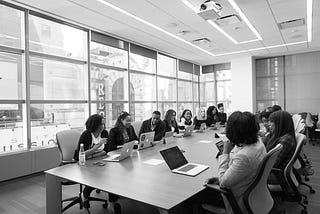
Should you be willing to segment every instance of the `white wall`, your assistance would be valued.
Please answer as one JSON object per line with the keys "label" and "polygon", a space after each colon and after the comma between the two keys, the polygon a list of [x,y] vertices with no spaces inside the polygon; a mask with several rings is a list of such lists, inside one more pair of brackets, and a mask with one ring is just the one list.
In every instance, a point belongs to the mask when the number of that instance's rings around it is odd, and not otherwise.
{"label": "white wall", "polygon": [[256,88],[255,84],[256,80],[255,73],[255,61],[252,56],[243,57],[231,60],[232,85],[232,107],[233,111],[247,111],[254,112],[256,108],[255,109],[256,101]]}

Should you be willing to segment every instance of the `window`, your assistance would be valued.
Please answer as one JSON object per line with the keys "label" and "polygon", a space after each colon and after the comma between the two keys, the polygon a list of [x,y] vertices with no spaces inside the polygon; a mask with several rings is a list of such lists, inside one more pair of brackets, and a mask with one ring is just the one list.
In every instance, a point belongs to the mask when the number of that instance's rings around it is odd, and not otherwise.
{"label": "window", "polygon": [[84,65],[64,62],[51,59],[45,59],[37,57],[30,57],[30,95],[31,99],[36,100],[85,100],[86,96],[85,85],[85,80],[86,74]]}
{"label": "window", "polygon": [[158,82],[158,97],[159,101],[176,101],[177,99],[176,94],[177,96],[177,88],[176,79],[172,79],[159,77],[157,78]]}
{"label": "window", "polygon": [[283,61],[283,57],[276,57],[274,58],[262,59],[256,60],[256,81],[257,111],[262,111],[268,107],[277,104],[283,106],[284,98],[284,88],[283,65],[284,67]]}
{"label": "window", "polygon": [[175,78],[176,76],[176,59],[159,54],[158,55],[158,61],[157,74],[162,76],[173,77]]}
{"label": "window", "polygon": [[24,46],[24,13],[21,11],[2,5],[0,5],[0,45],[16,48],[23,48]]}
{"label": "window", "polygon": [[8,53],[0,47],[0,138],[2,139],[0,142],[0,153],[24,150],[28,148],[26,137],[25,116],[26,111],[25,98],[25,76],[24,67],[25,69],[24,58],[24,12],[0,4],[0,46],[10,47],[13,53]]}
{"label": "window", "polygon": [[30,50],[32,51],[49,54],[70,58],[79,59],[86,59],[87,55],[87,34],[85,31],[65,25],[44,19],[36,16],[30,15],[29,18],[29,26],[30,36],[29,34],[30,42]]}
{"label": "window", "polygon": [[226,112],[229,113],[232,111],[231,103],[232,93],[231,73],[231,70],[217,70],[215,73],[216,77],[217,97],[217,103],[223,103]]}
{"label": "window", "polygon": [[200,99],[201,107],[207,107],[213,103],[215,106],[216,102],[216,86],[215,82],[214,73],[205,73],[200,76]]}
{"label": "window", "polygon": [[156,52],[144,48],[136,45],[132,45],[130,56],[130,102],[130,113],[132,114],[134,121],[144,120],[150,117],[153,111],[157,109],[156,100]]}
{"label": "window", "polygon": [[[92,103],[91,106],[91,114],[95,114],[97,113],[103,115],[106,119],[106,128],[111,128],[115,125],[117,118],[122,111],[129,111],[128,69],[128,52],[125,50],[107,45],[110,39],[109,37],[100,36],[100,42],[105,43],[102,44],[92,41],[90,48],[91,70],[90,76],[91,88],[90,90]],[[99,35],[100,34],[94,34],[93,37]],[[131,90],[133,87],[131,84]]]}
{"label": "window", "polygon": [[83,129],[86,118],[88,114],[87,97],[87,76],[88,76],[86,63],[87,53],[87,33],[82,30],[38,17],[31,15],[29,16],[30,60],[30,85],[31,139],[31,147],[47,146],[54,143],[55,135],[58,131],[69,129]]}
{"label": "window", "polygon": [[130,53],[130,70],[140,71],[148,73],[155,74],[156,68],[156,60],[155,60],[151,58],[146,57],[138,55],[139,54]]}

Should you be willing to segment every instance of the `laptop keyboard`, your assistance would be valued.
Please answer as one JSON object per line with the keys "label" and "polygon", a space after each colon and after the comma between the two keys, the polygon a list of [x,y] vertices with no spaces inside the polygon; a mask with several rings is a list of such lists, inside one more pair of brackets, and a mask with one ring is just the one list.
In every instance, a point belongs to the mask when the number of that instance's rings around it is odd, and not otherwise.
{"label": "laptop keyboard", "polygon": [[197,165],[189,164],[188,165],[178,170],[179,171],[186,172],[196,167],[197,167]]}

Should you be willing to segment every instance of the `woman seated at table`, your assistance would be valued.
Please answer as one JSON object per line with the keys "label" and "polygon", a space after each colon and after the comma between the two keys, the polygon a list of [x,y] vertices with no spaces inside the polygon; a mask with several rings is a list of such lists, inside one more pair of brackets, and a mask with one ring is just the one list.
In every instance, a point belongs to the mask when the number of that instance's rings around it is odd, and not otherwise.
{"label": "woman seated at table", "polygon": [[217,123],[215,122],[218,122],[218,112],[216,107],[214,106],[209,106],[207,110],[207,120],[206,124],[208,127],[213,126]]}
{"label": "woman seated at table", "polygon": [[166,132],[172,132],[170,131],[177,133],[179,133],[178,125],[176,119],[176,112],[174,110],[170,109],[168,110],[167,111],[165,115],[164,121],[165,125],[165,128]]}
{"label": "woman seated at table", "polygon": [[136,140],[137,141],[139,140],[137,136],[136,135],[134,128],[131,124],[131,115],[127,112],[123,111],[119,116],[114,127],[110,131],[110,137],[109,142],[110,148],[109,146],[109,151],[115,150],[120,146],[121,146],[126,143]]}
{"label": "woman seated at table", "polygon": [[[243,213],[247,213],[243,200],[243,195],[254,179],[258,171],[259,165],[266,154],[266,150],[264,144],[258,139],[257,135],[259,130],[259,126],[254,115],[249,112],[244,112],[236,111],[229,116],[226,127],[226,135],[229,141],[224,142],[223,154],[219,155],[218,177],[214,177],[207,180],[206,182],[210,184],[218,184],[222,187],[225,187],[231,189]],[[216,205],[225,206],[227,213],[233,213],[232,209],[228,202],[224,197],[222,201],[220,194],[210,189],[206,189],[198,195],[195,196],[191,202],[195,203],[195,202],[208,204],[216,202]]]}
{"label": "woman seated at table", "polygon": [[193,125],[192,116],[191,110],[187,109],[185,109],[182,114],[180,118],[180,121],[179,126],[183,129],[185,129],[185,127]]}
{"label": "woman seated at table", "polygon": [[195,129],[200,129],[201,124],[204,124],[202,123],[206,124],[207,121],[206,112],[205,108],[201,107],[202,108],[199,108],[197,116],[194,117],[194,121],[193,124],[195,125]]}
{"label": "woman seated at table", "polygon": [[[86,129],[81,135],[78,143],[78,147],[75,153],[74,159],[77,161],[81,143],[83,145],[85,152],[85,156],[90,158],[95,154],[99,153],[104,154],[108,151],[108,133],[105,129],[105,119],[101,115],[95,114],[88,118],[85,124]],[[120,205],[116,202],[118,197],[112,194],[109,194],[109,198],[108,209],[113,211],[117,214],[121,213]],[[90,208],[90,204],[88,198],[94,189],[94,188],[87,186],[86,185],[81,195],[84,207],[88,209]]]}
{"label": "woman seated at table", "polygon": [[[270,134],[266,137],[264,141],[267,152],[274,148],[278,144],[282,144],[283,147],[278,156],[273,167],[279,169],[284,170],[294,153],[296,148],[296,143],[295,132],[292,117],[288,112],[280,110],[272,113],[269,117],[270,130]],[[282,188],[286,188],[285,182],[283,176],[271,174],[269,177],[268,182],[273,184],[276,183],[281,184]]]}

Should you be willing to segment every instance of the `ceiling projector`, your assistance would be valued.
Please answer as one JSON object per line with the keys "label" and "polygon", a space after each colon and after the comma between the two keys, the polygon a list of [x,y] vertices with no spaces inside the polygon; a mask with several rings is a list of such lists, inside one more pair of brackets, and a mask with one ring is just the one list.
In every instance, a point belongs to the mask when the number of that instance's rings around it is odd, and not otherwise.
{"label": "ceiling projector", "polygon": [[212,0],[206,0],[205,2],[200,5],[200,10],[197,14],[205,20],[209,20],[216,19],[221,17],[222,6],[218,3]]}

